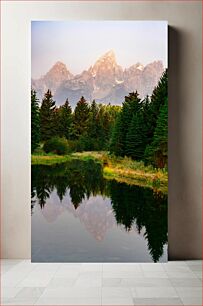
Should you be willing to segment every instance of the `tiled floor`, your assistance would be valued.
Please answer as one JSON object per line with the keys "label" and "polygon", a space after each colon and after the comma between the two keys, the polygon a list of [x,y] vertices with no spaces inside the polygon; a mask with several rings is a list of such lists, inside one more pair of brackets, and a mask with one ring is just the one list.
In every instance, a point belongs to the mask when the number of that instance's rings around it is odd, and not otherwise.
{"label": "tiled floor", "polygon": [[44,264],[32,263],[28,260],[1,260],[1,283],[2,287],[1,294],[2,298],[1,305],[129,305],[202,305],[202,261],[183,261],[171,262],[160,264],[86,264]]}

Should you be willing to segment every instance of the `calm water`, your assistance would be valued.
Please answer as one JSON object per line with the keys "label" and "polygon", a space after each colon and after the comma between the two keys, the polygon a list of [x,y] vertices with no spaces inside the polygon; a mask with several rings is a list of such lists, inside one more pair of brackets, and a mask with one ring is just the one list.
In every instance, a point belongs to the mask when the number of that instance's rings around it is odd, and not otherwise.
{"label": "calm water", "polygon": [[77,160],[68,163],[52,166],[32,166],[32,200],[31,204],[32,218],[32,262],[150,262],[167,261],[167,196],[160,193],[154,193],[151,189],[119,183],[114,180],[108,181],[103,178],[101,165],[91,160],[84,162]]}

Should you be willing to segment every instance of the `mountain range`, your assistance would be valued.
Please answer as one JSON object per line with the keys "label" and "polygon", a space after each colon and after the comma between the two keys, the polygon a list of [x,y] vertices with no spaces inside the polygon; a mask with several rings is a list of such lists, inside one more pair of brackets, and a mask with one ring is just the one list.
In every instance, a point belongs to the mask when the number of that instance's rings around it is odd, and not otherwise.
{"label": "mountain range", "polygon": [[45,92],[49,89],[51,90],[57,105],[63,104],[67,97],[73,109],[81,96],[84,96],[86,100],[91,101],[94,99],[99,103],[108,104],[108,103],[120,105],[124,101],[124,97],[130,93],[137,90],[141,98],[145,97],[147,95],[151,95],[154,88],[157,84],[164,70],[164,67],[162,61],[155,61],[144,66],[139,62],[129,67],[124,69],[119,65],[117,63],[114,51],[110,50],[98,59],[95,64],[88,69],[77,75],[73,75],[67,68],[65,64],[59,61],[43,76],[38,79],[32,79],[32,88],[36,90],[38,98],[41,100]]}

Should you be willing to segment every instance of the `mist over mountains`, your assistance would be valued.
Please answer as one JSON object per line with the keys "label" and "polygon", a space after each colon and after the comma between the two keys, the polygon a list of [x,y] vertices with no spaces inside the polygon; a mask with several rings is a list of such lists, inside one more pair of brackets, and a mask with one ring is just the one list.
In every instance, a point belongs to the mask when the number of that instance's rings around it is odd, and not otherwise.
{"label": "mist over mountains", "polygon": [[95,64],[88,69],[79,74],[74,75],[69,71],[64,63],[60,62],[56,62],[55,64],[45,75],[38,79],[32,79],[32,88],[36,90],[38,98],[41,100],[48,89],[51,90],[57,105],[61,105],[68,98],[71,105],[74,108],[79,99],[84,96],[86,100],[91,101],[94,99],[98,102],[105,104],[111,103],[121,105],[125,96],[132,92],[137,90],[141,98],[147,95],[151,95],[154,88],[157,84],[164,70],[164,67],[162,61],[155,61],[145,66],[140,63],[136,63],[128,68],[123,69],[120,65],[117,64],[116,57],[114,51],[110,50],[98,59]]}

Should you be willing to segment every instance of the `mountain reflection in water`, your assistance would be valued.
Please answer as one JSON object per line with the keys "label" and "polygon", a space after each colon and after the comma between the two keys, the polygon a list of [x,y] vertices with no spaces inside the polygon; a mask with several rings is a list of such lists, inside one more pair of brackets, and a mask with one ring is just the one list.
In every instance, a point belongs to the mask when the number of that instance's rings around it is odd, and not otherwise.
{"label": "mountain reflection in water", "polygon": [[[33,261],[46,261],[47,252],[50,257],[48,261],[74,261],[74,256],[70,254],[71,246],[75,252],[82,249],[83,254],[75,261],[114,261],[109,258],[116,258],[115,261],[140,261],[144,260],[158,262],[167,260],[166,250],[167,238],[167,196],[160,193],[155,193],[150,189],[118,182],[114,180],[105,180],[103,176],[102,167],[99,163],[92,160],[83,161],[77,160],[58,165],[50,166],[46,166],[38,165],[32,166],[32,200],[31,204],[32,214],[32,257]],[[60,239],[64,239],[67,250],[64,250],[63,256],[64,241],[61,250],[61,254],[54,254],[55,247],[54,244],[58,245],[60,241],[55,241],[54,236],[58,233],[49,234],[48,230],[53,229],[54,226],[58,226],[54,229],[60,233]],[[80,231],[82,237],[87,240],[87,248],[77,245],[77,231]],[[71,224],[72,228],[72,236],[66,237],[66,232],[62,232],[62,216],[64,216],[63,226]],[[133,260],[133,254],[136,250],[136,246],[132,246],[133,237],[139,238],[139,256],[135,254],[135,260]],[[110,236],[112,240],[112,248],[116,248],[118,253],[120,243],[121,249],[123,244],[123,249],[116,257],[111,249],[111,243],[107,241]],[[40,226],[43,227],[43,232],[40,232],[40,238],[37,233]],[[95,251],[95,257],[93,251],[88,255],[88,248]],[[87,232],[82,234],[80,226]],[[40,214],[46,221],[46,223],[40,219]],[[101,251],[98,243],[103,245]],[[79,239],[78,237],[78,244],[82,244]],[[45,242],[46,240],[47,250],[45,248]],[[70,230],[67,235],[71,235]]]}

